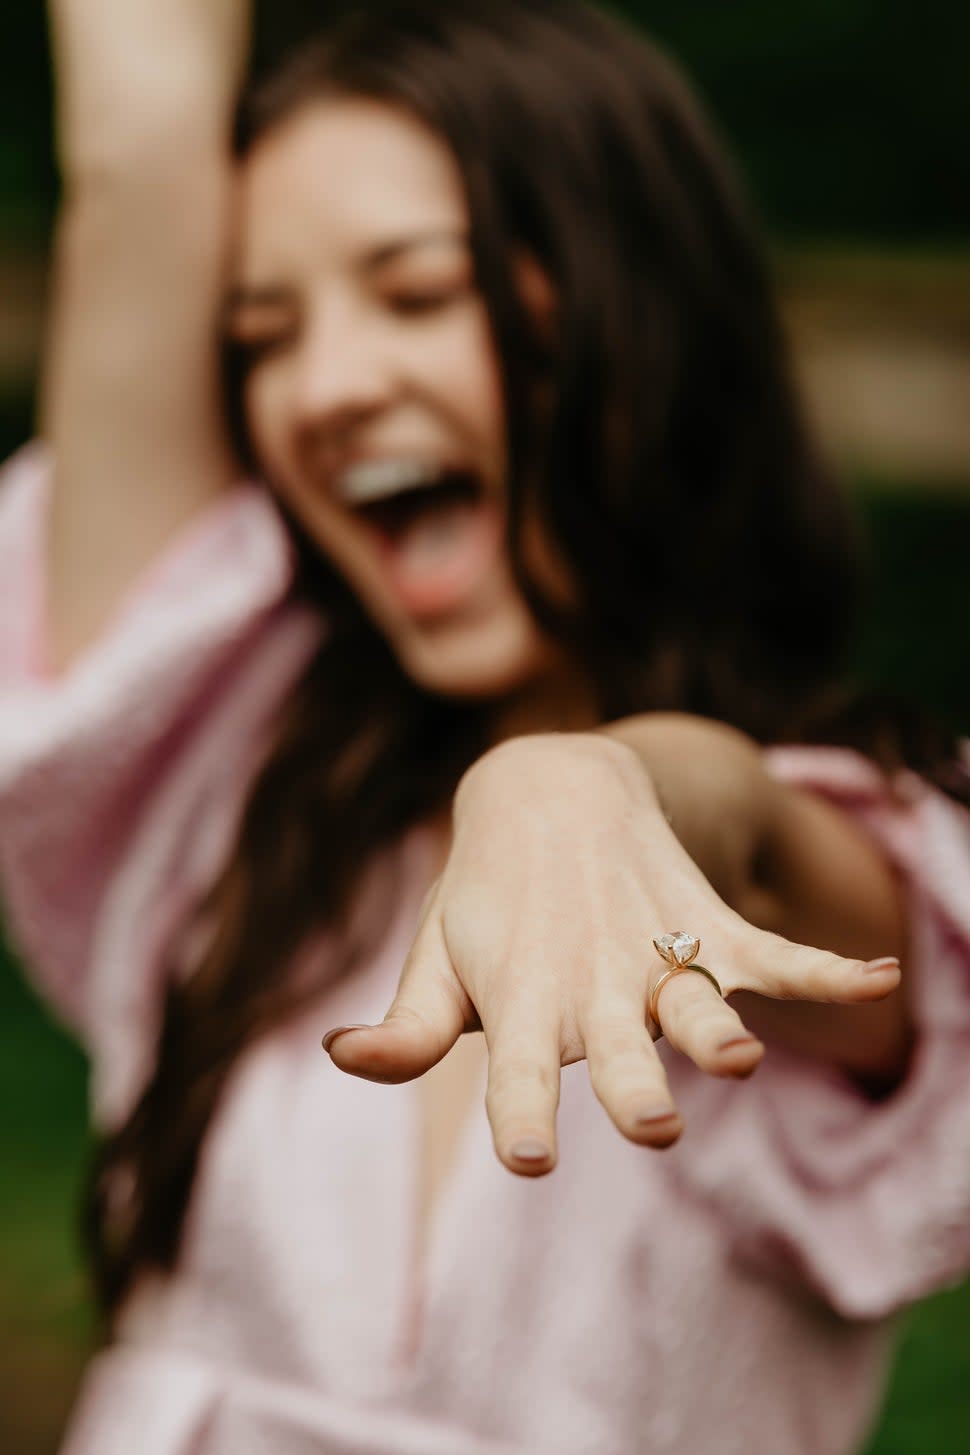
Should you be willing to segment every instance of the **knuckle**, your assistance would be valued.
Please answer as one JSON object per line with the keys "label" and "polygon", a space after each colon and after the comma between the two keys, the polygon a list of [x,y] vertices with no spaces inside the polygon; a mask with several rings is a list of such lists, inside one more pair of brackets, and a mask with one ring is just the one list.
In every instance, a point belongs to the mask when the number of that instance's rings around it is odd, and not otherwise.
{"label": "knuckle", "polygon": [[710,995],[702,993],[676,999],[672,997],[667,1006],[661,1006],[664,1028],[667,1038],[696,1045],[715,1035],[723,1034],[725,1025],[734,1025],[736,1014],[719,999],[713,999],[714,993],[712,989]]}
{"label": "knuckle", "polygon": [[738,1022],[738,1016],[732,1009],[721,1002],[698,1006],[690,1017],[691,1027],[699,1038],[724,1035],[725,1028],[732,1029]]}
{"label": "knuckle", "polygon": [[587,1056],[590,1075],[605,1083],[613,1083],[642,1075],[653,1048],[645,1032],[643,1039],[615,1047],[600,1047]]}
{"label": "knuckle", "polygon": [[777,936],[770,936],[760,958],[763,983],[770,986],[774,994],[784,998],[811,998],[825,995],[832,983],[841,962],[837,956],[789,941]]}
{"label": "knuckle", "polygon": [[405,1002],[395,1002],[388,1011],[384,1019],[385,1023],[392,1022],[402,1023],[427,1028],[430,1023],[430,1018],[423,1010],[411,1003]]}
{"label": "knuckle", "polygon": [[491,1061],[486,1099],[491,1104],[512,1094],[527,1092],[538,1093],[547,1098],[557,1094],[559,1081],[559,1069],[537,1059],[517,1057]]}
{"label": "knuckle", "polygon": [[642,1027],[636,1023],[632,1024],[629,1017],[621,1018],[594,1020],[586,1029],[585,1038],[587,1053],[587,1060],[602,1063],[612,1062],[635,1053],[642,1053],[641,1037]]}
{"label": "knuckle", "polygon": [[665,1112],[668,1105],[672,1106],[667,1078],[659,1068],[653,1071],[643,1066],[639,1075],[624,1086],[621,1096],[616,1096],[614,1104],[618,1107],[617,1120],[627,1126],[637,1123],[645,1118],[645,1107]]}
{"label": "knuckle", "polygon": [[[662,1016],[664,1024],[679,1028],[696,1016],[703,1003],[703,997],[699,996],[692,987],[679,985],[672,981],[664,986],[658,1001],[658,1010]],[[675,980],[684,980],[687,976],[678,976]]]}

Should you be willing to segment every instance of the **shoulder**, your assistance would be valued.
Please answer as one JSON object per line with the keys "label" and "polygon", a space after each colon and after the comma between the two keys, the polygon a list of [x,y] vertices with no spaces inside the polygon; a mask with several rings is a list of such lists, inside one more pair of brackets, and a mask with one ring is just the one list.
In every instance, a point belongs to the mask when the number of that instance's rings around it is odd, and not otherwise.
{"label": "shoulder", "polygon": [[62,674],[49,672],[44,651],[44,554],[41,548],[51,458],[43,446],[30,446],[0,475],[0,577],[11,590],[0,628],[0,882],[14,939],[45,991],[69,1020],[83,1025],[94,946],[120,874],[133,856],[158,871],[150,885],[143,874],[144,906],[172,902],[168,874],[181,863],[172,845],[204,840],[214,788],[235,792],[229,773],[248,772],[271,718],[303,672],[326,631],[319,614],[292,598],[292,546],[266,490],[245,481],[209,507],[170,543],[130,589],[97,640]]}

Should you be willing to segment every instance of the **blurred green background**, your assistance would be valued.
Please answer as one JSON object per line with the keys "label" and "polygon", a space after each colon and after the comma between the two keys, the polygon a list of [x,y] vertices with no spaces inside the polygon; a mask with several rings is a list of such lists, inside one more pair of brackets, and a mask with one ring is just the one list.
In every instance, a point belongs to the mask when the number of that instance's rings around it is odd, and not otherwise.
{"label": "blurred green background", "polygon": [[[855,676],[920,700],[964,732],[970,728],[970,86],[970,8],[950,0],[657,0],[623,6],[684,62],[741,160],[769,235],[807,404],[867,522],[873,546],[873,598],[855,653]],[[54,1449],[93,1331],[74,1234],[76,1194],[86,1150],[84,1059],[49,1020],[0,944],[0,1441],[6,1455],[42,1455]],[[5,455],[31,432],[33,392],[46,291],[47,248],[57,189],[50,128],[50,81],[42,3],[6,6],[0,24],[0,452]],[[970,1448],[970,1284],[930,1300],[904,1320],[895,1373],[879,1426],[865,1455],[939,1455]],[[276,0],[259,8],[258,54],[269,58],[327,8],[301,0]]]}

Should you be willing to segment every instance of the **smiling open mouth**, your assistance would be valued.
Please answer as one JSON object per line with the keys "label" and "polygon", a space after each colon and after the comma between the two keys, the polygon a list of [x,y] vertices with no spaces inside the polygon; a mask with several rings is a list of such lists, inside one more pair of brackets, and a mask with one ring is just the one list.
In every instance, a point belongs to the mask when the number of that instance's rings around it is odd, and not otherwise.
{"label": "smiling open mouth", "polygon": [[441,534],[440,528],[462,512],[479,504],[484,494],[482,482],[471,471],[443,470],[396,491],[391,495],[357,504],[354,508],[357,513],[385,534],[396,537],[411,530],[420,519],[435,525],[435,530]]}
{"label": "smiling open mouth", "polygon": [[414,615],[436,615],[460,608],[472,597],[501,545],[501,511],[479,475],[471,468],[433,465],[410,461],[380,460],[352,467],[337,482],[336,495],[373,532],[391,586],[403,606]]}

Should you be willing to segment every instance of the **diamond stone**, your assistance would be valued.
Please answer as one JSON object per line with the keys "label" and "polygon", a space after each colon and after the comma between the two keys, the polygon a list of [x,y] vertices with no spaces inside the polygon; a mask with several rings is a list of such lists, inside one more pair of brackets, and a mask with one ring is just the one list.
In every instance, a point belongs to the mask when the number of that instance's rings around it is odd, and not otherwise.
{"label": "diamond stone", "polygon": [[700,940],[682,929],[662,936],[653,942],[665,959],[679,966],[687,966],[699,954]]}

